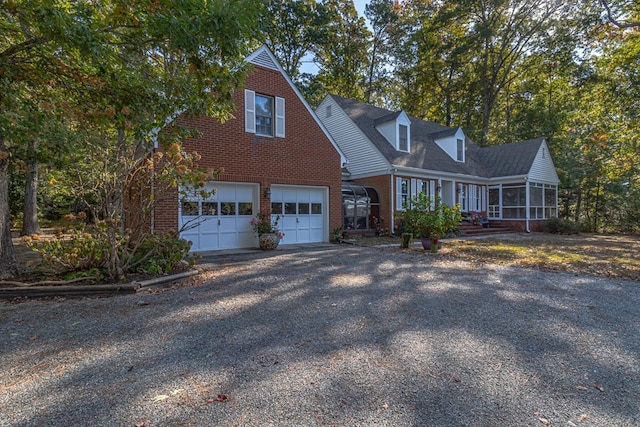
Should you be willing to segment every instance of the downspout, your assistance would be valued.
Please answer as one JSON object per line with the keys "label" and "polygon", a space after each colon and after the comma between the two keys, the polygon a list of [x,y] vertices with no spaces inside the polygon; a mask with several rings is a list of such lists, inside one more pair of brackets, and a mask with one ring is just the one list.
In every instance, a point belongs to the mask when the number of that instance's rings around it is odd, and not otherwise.
{"label": "downspout", "polygon": [[390,194],[389,194],[391,217],[391,231],[393,235],[395,232],[395,205],[394,192],[395,172],[397,172],[397,168],[390,168]]}
{"label": "downspout", "polygon": [[155,192],[155,155],[158,145],[157,134],[153,139],[153,146],[151,150],[151,159],[152,165],[151,174],[150,195],[152,202],[151,208],[150,227],[150,231],[151,235],[155,235],[155,209],[156,205]]}
{"label": "downspout", "polygon": [[526,226],[525,228],[527,233],[530,233],[530,189],[529,185],[528,178],[527,176],[524,177],[525,183],[525,190],[526,204],[525,202],[526,210]]}

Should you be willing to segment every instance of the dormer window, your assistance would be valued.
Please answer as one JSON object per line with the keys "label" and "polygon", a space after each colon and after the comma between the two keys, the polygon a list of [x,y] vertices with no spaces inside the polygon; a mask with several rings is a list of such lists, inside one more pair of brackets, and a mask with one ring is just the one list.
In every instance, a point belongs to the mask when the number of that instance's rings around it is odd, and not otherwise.
{"label": "dormer window", "polygon": [[398,147],[399,151],[403,151],[407,152],[409,151],[408,140],[408,127],[405,125],[400,124],[399,127],[399,140]]}
{"label": "dormer window", "polygon": [[393,113],[378,118],[374,120],[374,125],[377,131],[398,151],[407,152],[411,152],[411,140],[410,119],[403,110],[399,112]]}
{"label": "dormer window", "polygon": [[456,160],[460,162],[463,162],[464,160],[464,143],[463,139],[458,138],[457,141],[457,155]]}

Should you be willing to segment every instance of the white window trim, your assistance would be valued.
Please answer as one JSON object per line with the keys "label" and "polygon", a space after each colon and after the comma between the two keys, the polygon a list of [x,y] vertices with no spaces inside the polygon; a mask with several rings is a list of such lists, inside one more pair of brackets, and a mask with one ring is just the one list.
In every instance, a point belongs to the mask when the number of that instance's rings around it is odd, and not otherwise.
{"label": "white window trim", "polygon": [[[254,90],[245,89],[244,93],[245,105],[245,132],[256,134],[256,115],[255,100],[256,94]],[[268,137],[273,136],[280,138],[285,138],[285,99],[280,97],[272,97],[274,100],[274,135],[260,135]],[[266,97],[270,95],[262,95]]]}
{"label": "white window trim", "polygon": [[402,193],[402,184],[403,180],[407,182],[407,202],[411,196],[411,184],[410,179],[406,178],[396,177],[396,211],[402,211],[404,210],[403,206],[402,197],[405,193]]}
{"label": "white window trim", "polygon": [[[411,150],[410,149],[410,126],[400,123],[398,123],[396,129],[397,127],[397,148],[396,146],[397,151],[408,152],[408,154]],[[407,149],[405,150],[401,149],[400,146],[400,129],[402,125],[406,128],[406,132],[407,140],[406,138]]]}
{"label": "white window trim", "polygon": [[[465,140],[462,138],[456,138],[456,161],[464,163],[465,161]],[[462,142],[461,143],[461,159],[458,158],[458,141]]]}

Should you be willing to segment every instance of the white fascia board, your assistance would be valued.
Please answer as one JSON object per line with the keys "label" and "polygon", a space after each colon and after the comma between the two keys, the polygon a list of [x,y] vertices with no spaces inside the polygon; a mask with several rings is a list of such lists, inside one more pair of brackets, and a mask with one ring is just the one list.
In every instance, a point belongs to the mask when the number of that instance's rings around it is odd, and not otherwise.
{"label": "white fascia board", "polygon": [[256,57],[262,53],[266,53],[274,63],[278,70],[284,77],[289,85],[318,125],[341,157],[341,165],[349,164],[346,156],[339,147],[311,107],[282,67],[271,51],[267,47],[266,45],[262,45],[259,49],[249,56],[245,61],[250,62]]}
{"label": "white fascia board", "polygon": [[404,175],[413,176],[420,178],[422,177],[436,179],[442,178],[460,181],[471,182],[481,184],[488,184],[490,180],[487,178],[470,175],[446,172],[416,168],[397,166],[391,166],[395,169],[395,173],[399,173]]}

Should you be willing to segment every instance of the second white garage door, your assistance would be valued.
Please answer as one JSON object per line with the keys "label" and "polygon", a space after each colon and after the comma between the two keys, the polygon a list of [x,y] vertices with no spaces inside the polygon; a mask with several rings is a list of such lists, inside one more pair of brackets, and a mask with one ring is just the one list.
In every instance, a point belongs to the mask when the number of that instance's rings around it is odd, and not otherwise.
{"label": "second white garage door", "polygon": [[279,227],[286,235],[280,244],[306,243],[327,241],[328,235],[328,189],[324,187],[293,186],[271,185],[271,205],[272,215],[283,214]]}

